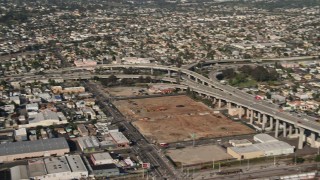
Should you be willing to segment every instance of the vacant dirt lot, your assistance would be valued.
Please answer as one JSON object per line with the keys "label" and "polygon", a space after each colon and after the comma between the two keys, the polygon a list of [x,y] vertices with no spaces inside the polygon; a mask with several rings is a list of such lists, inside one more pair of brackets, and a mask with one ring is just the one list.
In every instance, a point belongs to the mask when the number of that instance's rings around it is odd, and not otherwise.
{"label": "vacant dirt lot", "polygon": [[208,146],[190,147],[180,149],[169,150],[168,149],[167,154],[175,163],[186,166],[187,165],[191,165],[209,162],[214,161],[218,161],[223,160],[232,159],[233,157],[225,152],[222,148],[216,145],[212,145]]}
{"label": "vacant dirt lot", "polygon": [[196,139],[206,137],[221,137],[225,136],[245,134],[254,132],[253,130],[237,122],[231,120],[220,114],[216,114],[203,103],[197,102],[186,96],[181,96],[162,97],[156,98],[151,98],[128,100],[121,100],[114,103],[117,107],[124,115],[128,117],[139,130],[143,134],[147,137],[158,142],[171,142],[191,140],[191,134],[196,133]]}

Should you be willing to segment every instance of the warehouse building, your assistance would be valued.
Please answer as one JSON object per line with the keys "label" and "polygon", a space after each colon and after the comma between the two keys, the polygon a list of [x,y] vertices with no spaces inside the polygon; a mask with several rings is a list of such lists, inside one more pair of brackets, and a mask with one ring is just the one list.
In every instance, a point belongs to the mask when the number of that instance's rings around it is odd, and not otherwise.
{"label": "warehouse building", "polygon": [[21,159],[35,157],[47,156],[56,155],[61,156],[65,154],[65,153],[69,153],[70,151],[68,144],[65,138],[54,138],[50,139],[47,139],[31,141],[25,141],[9,143],[4,144],[0,144],[0,162],[3,162],[12,161],[16,159]]}
{"label": "warehouse building", "polygon": [[110,164],[114,163],[114,161],[110,154],[107,152],[103,152],[105,153],[100,153],[92,154],[91,156],[91,160],[94,165],[97,165]]}
{"label": "warehouse building", "polygon": [[93,152],[99,149],[100,147],[100,145],[98,139],[94,136],[85,136],[83,137],[79,137],[78,136],[77,141],[79,145],[79,146],[83,152]]}
{"label": "warehouse building", "polygon": [[51,157],[43,159],[29,160],[28,165],[16,166],[11,169],[11,176],[18,180],[22,178],[28,179],[47,180],[55,180],[60,179],[58,180],[81,179],[86,179],[88,176],[88,171],[85,166],[83,161],[79,155],[69,155],[71,156]]}
{"label": "warehouse building", "polygon": [[279,141],[275,138],[267,134],[258,134],[254,136],[254,141],[262,143],[271,142],[275,142]]}
{"label": "warehouse building", "polygon": [[239,160],[244,159],[256,158],[266,156],[271,156],[284,155],[294,153],[294,149],[295,147],[288,144],[288,143],[281,141],[279,141],[276,139],[267,134],[259,134],[254,136],[254,140],[260,143],[254,144],[244,146],[227,147],[227,152],[235,158]]}
{"label": "warehouse building", "polygon": [[228,147],[226,152],[235,158],[239,160],[244,159],[250,159],[254,158],[263,157],[265,153],[256,147],[252,145],[248,145],[250,146],[244,146]]}

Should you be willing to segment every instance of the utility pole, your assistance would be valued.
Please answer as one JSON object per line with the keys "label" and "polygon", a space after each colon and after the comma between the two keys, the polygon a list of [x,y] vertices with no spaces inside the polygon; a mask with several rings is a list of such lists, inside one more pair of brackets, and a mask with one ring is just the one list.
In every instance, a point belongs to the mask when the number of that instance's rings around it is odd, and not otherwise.
{"label": "utility pole", "polygon": [[213,158],[212,167],[214,171],[215,165],[214,164],[214,160]]}
{"label": "utility pole", "polygon": [[219,161],[219,172],[221,172],[221,165]]}
{"label": "utility pole", "polygon": [[249,170],[249,158],[247,161],[247,170]]}
{"label": "utility pole", "polygon": [[276,166],[276,159],[274,155],[274,166]]}

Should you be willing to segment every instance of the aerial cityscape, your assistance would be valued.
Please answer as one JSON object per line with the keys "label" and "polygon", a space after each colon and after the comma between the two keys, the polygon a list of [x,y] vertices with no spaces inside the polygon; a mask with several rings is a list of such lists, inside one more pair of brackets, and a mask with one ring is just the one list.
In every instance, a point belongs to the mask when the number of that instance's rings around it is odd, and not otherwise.
{"label": "aerial cityscape", "polygon": [[314,0],[17,0],[0,0],[0,180],[92,180],[96,179],[161,180],[210,180],[287,179],[293,180],[320,179],[320,0]]}

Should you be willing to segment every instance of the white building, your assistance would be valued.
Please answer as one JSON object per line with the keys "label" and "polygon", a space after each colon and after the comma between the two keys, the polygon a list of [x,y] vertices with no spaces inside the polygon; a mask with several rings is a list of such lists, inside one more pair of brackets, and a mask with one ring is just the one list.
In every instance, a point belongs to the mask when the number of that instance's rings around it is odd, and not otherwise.
{"label": "white building", "polygon": [[21,127],[27,127],[25,128],[40,126],[48,126],[58,124],[66,124],[67,122],[66,118],[62,120],[60,120],[59,115],[57,112],[54,112],[50,110],[46,109],[45,110],[39,113],[35,114],[30,114],[28,119],[29,123],[30,124],[22,124],[18,126]]}
{"label": "white building", "polygon": [[86,179],[88,176],[88,171],[85,166],[83,161],[80,156],[81,155],[68,155],[70,156],[52,157],[46,158],[42,160],[40,160],[29,162],[28,168],[29,170],[30,178],[36,179],[39,180],[57,180],[57,179],[61,180],[82,179]]}
{"label": "white building", "polygon": [[39,110],[39,106],[38,103],[30,103],[32,104],[27,104],[26,106],[26,110],[29,111],[38,111]]}
{"label": "white building", "polygon": [[281,141],[276,141],[274,142],[270,142],[254,144],[254,146],[258,148],[259,149],[264,152],[264,156],[269,156],[284,155],[294,153],[294,149],[295,147],[288,144],[288,143]]}
{"label": "white building", "polygon": [[10,99],[10,103],[12,100],[15,104],[20,105],[20,97],[18,96],[11,96]]}
{"label": "white building", "polygon": [[267,134],[258,134],[254,136],[254,141],[262,143],[270,142],[274,142],[278,141],[277,139]]}
{"label": "white building", "polygon": [[26,128],[19,128],[21,129],[14,130],[14,136],[16,141],[26,141],[27,139],[27,133]]}
{"label": "white building", "polygon": [[105,153],[96,153],[91,155],[91,159],[94,165],[97,165],[110,164],[114,163],[114,160],[113,159],[108,152],[103,152]]}

